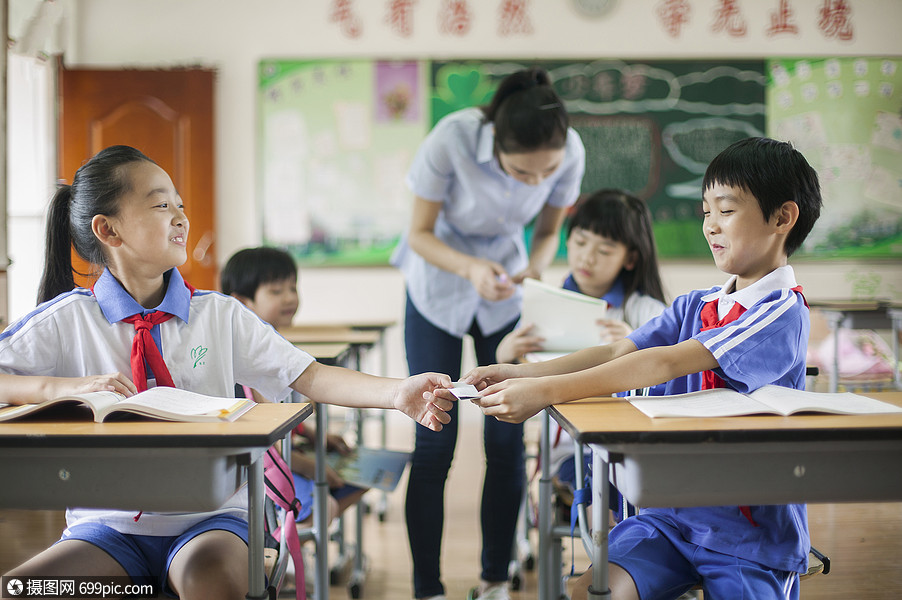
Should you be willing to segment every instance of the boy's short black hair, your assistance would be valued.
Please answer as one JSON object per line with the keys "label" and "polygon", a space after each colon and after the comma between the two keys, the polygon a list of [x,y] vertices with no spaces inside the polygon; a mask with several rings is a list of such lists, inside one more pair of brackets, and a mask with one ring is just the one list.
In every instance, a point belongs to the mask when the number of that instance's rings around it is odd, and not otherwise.
{"label": "boy's short black hair", "polygon": [[766,220],[787,201],[795,202],[800,210],[798,220],[785,241],[786,256],[792,255],[803,243],[819,216],[822,204],[818,175],[800,152],[789,143],[767,138],[753,137],[735,142],[714,158],[709,165],[703,178],[703,190],[707,190],[715,184],[720,184],[743,189],[751,193],[757,200]]}
{"label": "boy's short black hair", "polygon": [[297,267],[292,257],[285,250],[269,247],[255,247],[241,250],[231,256],[222,270],[220,277],[221,288],[223,293],[229,295],[235,294],[248,298],[253,299],[258,288],[264,284],[297,276]]}

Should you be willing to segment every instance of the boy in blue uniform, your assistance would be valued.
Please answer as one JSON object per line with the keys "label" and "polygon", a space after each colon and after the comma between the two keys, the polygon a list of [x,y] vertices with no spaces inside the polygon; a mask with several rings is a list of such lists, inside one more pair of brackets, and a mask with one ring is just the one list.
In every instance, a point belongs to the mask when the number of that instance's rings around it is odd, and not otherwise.
{"label": "boy in blue uniform", "polygon": [[[518,365],[495,365],[472,370],[463,380],[484,388],[477,402],[487,414],[506,421],[522,421],[548,405],[586,397],[598,396],[665,383],[663,393],[671,394],[725,386],[745,393],[769,383],[803,390],[809,323],[808,309],[787,259],[802,243],[819,216],[822,203],[817,176],[804,157],[787,143],[764,138],[749,138],[733,144],[712,160],[703,179],[704,233],[717,266],[732,277],[722,286],[692,292],[676,299],[672,306],[619,342],[584,350],[553,361]],[[809,540],[805,505],[650,508],[616,526],[610,536],[609,555],[612,598],[673,599],[700,582],[707,598],[798,598],[798,574],[806,570]],[[584,576],[573,598],[585,597],[592,570]]]}

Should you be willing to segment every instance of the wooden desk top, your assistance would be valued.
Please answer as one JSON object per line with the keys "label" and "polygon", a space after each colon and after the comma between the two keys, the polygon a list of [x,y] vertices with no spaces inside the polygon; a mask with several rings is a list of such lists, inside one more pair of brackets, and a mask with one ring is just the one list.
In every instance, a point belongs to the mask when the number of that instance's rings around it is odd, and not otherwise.
{"label": "wooden desk top", "polygon": [[318,362],[331,365],[337,364],[346,356],[350,349],[350,344],[345,342],[308,342],[299,346],[314,357]]}
{"label": "wooden desk top", "polygon": [[898,308],[902,308],[902,303],[897,302],[887,299],[874,299],[864,300],[842,299],[809,299],[808,303],[811,308],[844,312],[862,312],[884,310]]}
{"label": "wooden desk top", "polygon": [[0,461],[4,447],[58,447],[73,446],[81,448],[114,447],[246,447],[268,447],[280,439],[312,413],[312,405],[308,403],[268,403],[258,404],[234,422],[208,423],[193,423],[144,420],[113,421],[108,423],[96,423],[86,416],[84,420],[68,421],[53,420],[53,408],[24,420],[0,423]]}
{"label": "wooden desk top", "polygon": [[370,320],[339,321],[323,322],[311,322],[307,323],[301,322],[296,324],[295,328],[305,329],[314,328],[338,328],[358,330],[372,330],[383,331],[397,324],[397,321],[392,319],[372,319]]}
{"label": "wooden desk top", "polygon": [[346,327],[320,326],[310,327],[294,327],[278,330],[282,335],[289,341],[303,348],[305,344],[329,342],[336,343],[344,343],[361,346],[372,346],[379,342],[381,334],[378,330],[365,330]]}
{"label": "wooden desk top", "polygon": [[[552,415],[573,438],[583,443],[616,444],[644,443],[755,442],[777,441],[902,440],[902,413],[862,415],[807,414],[787,417],[756,415],[722,418],[662,418],[652,419],[631,405],[626,398],[592,398],[553,406],[548,409]],[[878,392],[865,394],[879,400],[902,406],[902,392]]]}

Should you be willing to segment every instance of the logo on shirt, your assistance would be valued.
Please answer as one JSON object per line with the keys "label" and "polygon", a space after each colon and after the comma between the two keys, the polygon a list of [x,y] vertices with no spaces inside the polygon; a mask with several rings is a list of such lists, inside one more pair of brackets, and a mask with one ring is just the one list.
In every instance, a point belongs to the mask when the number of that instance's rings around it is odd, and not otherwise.
{"label": "logo on shirt", "polygon": [[193,368],[197,368],[199,365],[202,366],[206,363],[203,360],[208,350],[208,348],[202,346],[198,346],[191,349],[191,357],[194,362]]}

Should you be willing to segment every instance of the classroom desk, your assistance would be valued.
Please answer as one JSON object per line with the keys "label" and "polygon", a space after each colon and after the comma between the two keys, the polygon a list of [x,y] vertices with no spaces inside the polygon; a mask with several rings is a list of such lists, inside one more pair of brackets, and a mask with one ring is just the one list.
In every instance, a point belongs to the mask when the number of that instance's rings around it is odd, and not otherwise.
{"label": "classroom desk", "polygon": [[829,391],[834,392],[838,391],[839,381],[839,337],[838,332],[840,328],[857,329],[890,329],[892,333],[893,388],[902,389],[899,365],[900,359],[899,336],[902,331],[902,304],[880,299],[874,300],[811,300],[809,306],[820,311],[827,322],[834,341],[833,356],[833,367],[829,375]]}
{"label": "classroom desk", "polygon": [[[317,435],[315,446],[315,471],[314,490],[313,533],[316,548],[314,580],[314,596],[316,600],[326,600],[328,596],[329,572],[328,549],[328,504],[329,489],[325,471],[327,446],[325,435]],[[329,365],[341,365],[346,362],[351,351],[351,344],[344,342],[307,342],[301,346],[319,362]],[[328,427],[326,410],[324,406],[317,404],[315,408],[317,432],[326,432]]]}
{"label": "classroom desk", "polygon": [[[624,398],[596,398],[553,406],[546,410],[575,440],[589,445],[593,452],[593,523],[607,523],[609,482],[617,486],[624,496],[636,506],[682,506],[770,504],[819,502],[881,502],[902,500],[902,414],[854,415],[747,416],[728,418],[690,419],[651,419],[636,409]],[[607,526],[593,532],[594,549],[593,564],[605,566],[596,570],[589,598],[607,598],[611,595],[593,590],[607,590]],[[539,599],[551,600],[555,587],[553,565],[539,565]],[[902,392],[867,393],[868,396],[902,406]]]}
{"label": "classroom desk", "polygon": [[118,421],[107,423],[84,421],[53,421],[45,416],[0,424],[0,480],[5,482],[0,493],[0,508],[61,509],[71,506],[160,511],[203,511],[216,509],[246,481],[248,485],[249,561],[249,598],[267,598],[263,568],[263,506],[264,498],[262,457],[268,447],[283,438],[312,412],[312,405],[305,404],[259,404],[233,423],[189,423],[154,421]]}

